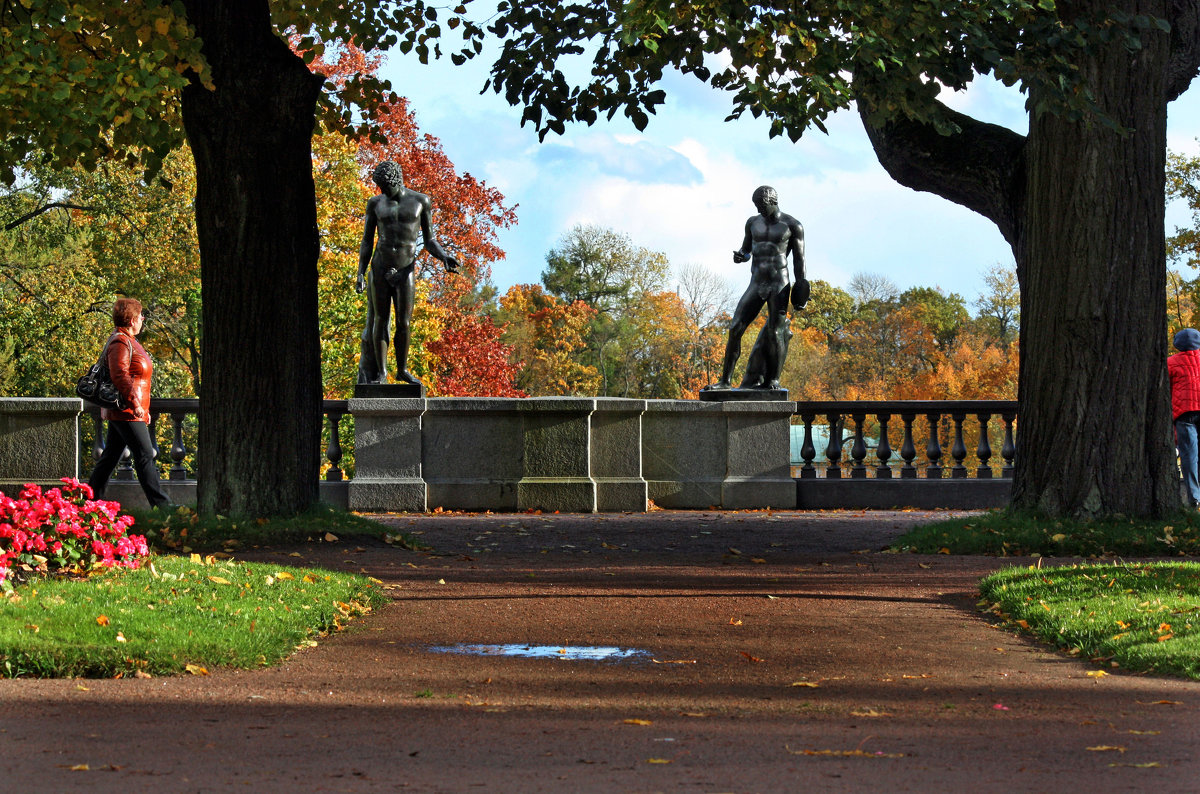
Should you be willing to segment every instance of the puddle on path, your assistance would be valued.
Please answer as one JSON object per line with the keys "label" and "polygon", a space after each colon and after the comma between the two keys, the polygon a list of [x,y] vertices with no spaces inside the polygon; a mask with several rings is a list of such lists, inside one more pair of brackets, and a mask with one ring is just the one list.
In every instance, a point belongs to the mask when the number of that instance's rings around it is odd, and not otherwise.
{"label": "puddle on path", "polygon": [[449,653],[482,656],[504,656],[526,658],[550,658],[573,661],[633,661],[648,660],[652,657],[648,651],[632,648],[623,648],[611,646],[568,646],[546,645],[508,644],[491,645],[483,644],[458,644],[446,646],[432,646],[427,649],[435,653]]}

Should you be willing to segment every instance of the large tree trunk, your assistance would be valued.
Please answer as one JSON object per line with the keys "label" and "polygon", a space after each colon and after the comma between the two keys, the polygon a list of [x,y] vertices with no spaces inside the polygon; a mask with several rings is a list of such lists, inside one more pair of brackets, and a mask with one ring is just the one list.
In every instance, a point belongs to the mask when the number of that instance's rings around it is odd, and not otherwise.
{"label": "large tree trunk", "polygon": [[[1168,35],[1146,32],[1141,50],[1131,53],[1118,39],[1080,64],[1104,114],[1129,131],[1125,134],[1090,119],[1077,123],[1049,113],[1033,115],[1026,150],[1026,200],[1023,230],[1016,249],[1022,292],[1019,461],[1014,482],[1013,506],[1059,515],[1086,517],[1116,513],[1155,517],[1180,506],[1172,450],[1166,351],[1164,219]],[[1131,14],[1167,15],[1165,1],[1127,0],[1119,5]],[[1092,9],[1098,2],[1058,3],[1062,17]]]}
{"label": "large tree trunk", "polygon": [[321,398],[316,266],[319,244],[311,166],[311,139],[320,82],[272,31],[268,0],[185,0],[187,16],[204,43],[203,51],[212,68],[215,92],[195,83],[182,93],[183,122],[195,158],[197,183],[196,212],[201,259],[203,388],[200,397],[198,458],[199,506],[203,512],[258,516],[296,513],[317,500],[320,456]]}
{"label": "large tree trunk", "polygon": [[894,179],[914,189],[930,191],[975,210],[995,221],[1015,251],[1022,294],[1019,439],[1012,505],[1053,515],[1088,517],[1119,514],[1157,517],[1180,506],[1172,449],[1166,355],[1164,205],[1166,104],[1186,89],[1200,65],[1200,3],[1195,0],[1060,0],[1057,11],[1063,20],[1090,13],[1101,17],[1113,5],[1131,15],[1144,14],[1171,21],[1172,33],[1143,32],[1141,50],[1130,53],[1119,36],[1080,64],[1103,112],[1127,131],[1115,131],[1093,117],[1077,123],[1048,113],[1034,115],[1028,138],[949,112],[964,130],[951,138],[938,137],[931,126],[906,120],[872,128],[865,105],[859,109],[881,163]]}

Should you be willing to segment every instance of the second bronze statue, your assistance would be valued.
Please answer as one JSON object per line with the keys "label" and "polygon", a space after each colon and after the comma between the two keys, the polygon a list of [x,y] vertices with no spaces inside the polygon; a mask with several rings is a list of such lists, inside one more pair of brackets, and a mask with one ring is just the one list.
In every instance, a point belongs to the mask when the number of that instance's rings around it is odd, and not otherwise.
{"label": "second bronze statue", "polygon": [[423,247],[452,273],[458,269],[458,260],[443,250],[432,234],[432,202],[428,196],[404,187],[402,170],[398,164],[387,160],[376,167],[372,177],[382,192],[368,200],[356,284],[357,293],[367,292],[367,317],[363,333],[357,379],[358,384],[383,384],[387,382],[387,354],[391,332],[391,315],[394,309],[396,324],[394,342],[397,381],[419,386],[420,382],[407,369],[411,322],[415,295],[415,267],[419,240],[424,240]]}
{"label": "second bronze statue", "polygon": [[[742,247],[733,253],[734,263],[751,262],[751,283],[737,304],[730,327],[720,380],[703,391],[731,390],[732,371],[740,356],[742,335],[766,305],[767,310],[766,322],[755,343],[739,388],[780,390],[779,379],[791,335],[788,317],[788,302],[796,309],[803,309],[809,298],[809,284],[805,277],[804,227],[794,218],[779,210],[777,190],[769,186],[761,186],[754,191],[752,199],[759,214],[747,219]],[[795,284],[790,280],[786,260],[791,253]]]}

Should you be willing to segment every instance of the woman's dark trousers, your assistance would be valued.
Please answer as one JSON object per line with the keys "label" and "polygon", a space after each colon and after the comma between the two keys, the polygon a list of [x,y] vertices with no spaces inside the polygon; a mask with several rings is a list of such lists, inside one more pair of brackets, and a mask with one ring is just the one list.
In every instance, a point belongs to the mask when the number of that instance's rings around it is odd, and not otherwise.
{"label": "woman's dark trousers", "polygon": [[154,455],[148,426],[145,422],[123,421],[109,421],[107,438],[103,452],[89,480],[95,499],[101,499],[110,477],[120,461],[126,448],[130,450],[133,465],[140,485],[151,507],[163,507],[172,503],[162,489],[154,459]]}

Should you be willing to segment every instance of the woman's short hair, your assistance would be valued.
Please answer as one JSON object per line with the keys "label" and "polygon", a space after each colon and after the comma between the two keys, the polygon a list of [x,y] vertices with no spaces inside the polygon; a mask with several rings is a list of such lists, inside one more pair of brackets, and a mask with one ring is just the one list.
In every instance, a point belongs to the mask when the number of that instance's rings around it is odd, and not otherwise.
{"label": "woman's short hair", "polygon": [[141,303],[136,298],[119,298],[114,304],[112,312],[113,323],[117,327],[131,327],[135,319],[142,313],[143,307]]}

